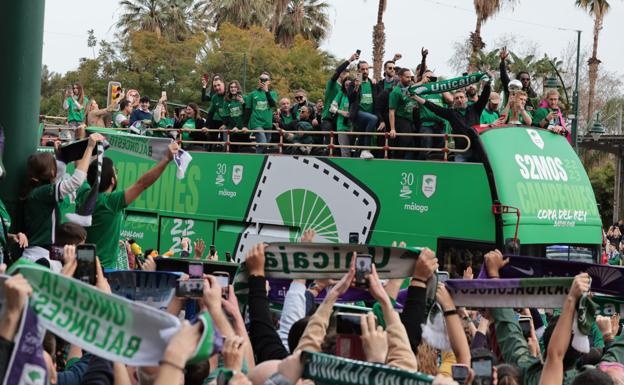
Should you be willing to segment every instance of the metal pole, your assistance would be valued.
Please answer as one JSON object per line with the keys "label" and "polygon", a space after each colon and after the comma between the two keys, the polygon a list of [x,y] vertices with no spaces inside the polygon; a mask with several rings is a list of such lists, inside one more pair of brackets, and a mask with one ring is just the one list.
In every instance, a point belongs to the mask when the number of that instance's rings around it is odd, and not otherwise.
{"label": "metal pole", "polygon": [[243,86],[242,84],[243,89],[243,93],[246,93],[246,89],[247,71],[247,54],[245,53],[243,53]]}
{"label": "metal pole", "polygon": [[26,161],[29,155],[35,152],[39,138],[37,129],[40,104],[43,33],[45,0],[37,1],[0,1],[0,8],[0,42],[0,51],[2,55],[0,62],[0,81],[5,91],[0,93],[0,123],[4,127],[5,137],[5,144],[3,158],[7,174],[5,179],[0,182],[0,196],[8,206],[9,210],[14,209],[17,202],[20,187],[24,177]]}
{"label": "metal pole", "polygon": [[614,188],[613,212],[612,219],[613,223],[615,223],[619,220],[620,216],[620,212],[622,208],[622,185],[623,161],[623,154],[620,149],[616,155],[616,166],[614,178],[615,179]]}
{"label": "metal pole", "polygon": [[579,29],[577,32],[577,52],[576,65],[575,84],[575,88],[573,93],[574,113],[574,117],[572,123],[571,134],[573,142],[573,147],[576,152],[578,149],[578,145],[577,138],[578,134],[579,114],[579,95],[578,91],[579,87],[579,80],[580,58],[580,48],[581,32]]}

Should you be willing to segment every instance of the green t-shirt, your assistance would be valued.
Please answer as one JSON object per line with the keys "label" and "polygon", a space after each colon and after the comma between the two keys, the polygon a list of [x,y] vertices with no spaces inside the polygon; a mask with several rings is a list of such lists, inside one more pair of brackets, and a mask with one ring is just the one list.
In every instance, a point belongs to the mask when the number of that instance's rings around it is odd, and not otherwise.
{"label": "green t-shirt", "polygon": [[480,117],[480,124],[491,124],[495,122],[500,116],[498,111],[489,111],[487,107],[485,109],[484,108]]}
{"label": "green t-shirt", "polygon": [[[347,96],[342,93],[342,91],[339,91],[334,100],[338,105],[338,110],[349,112],[349,101]],[[336,122],[338,131],[351,131],[351,127],[349,123],[347,118],[340,114],[337,114],[337,118]]]}
{"label": "green t-shirt", "polygon": [[[182,126],[182,129],[196,129],[196,126],[195,119],[189,118],[187,119],[186,119]],[[183,131],[182,136],[182,140],[191,140],[190,134],[191,133],[187,131]]]}
{"label": "green t-shirt", "polygon": [[332,79],[329,79],[326,84],[324,102],[324,106],[321,117],[323,119],[328,119],[331,117],[331,113],[329,111],[330,106],[333,101],[340,90],[340,84],[336,81],[332,81]]}
{"label": "green t-shirt", "polygon": [[282,122],[285,126],[289,125],[294,119],[293,115],[292,114],[288,115],[283,114],[285,113],[280,112],[280,118]]}
{"label": "green t-shirt", "polygon": [[29,193],[24,208],[24,215],[25,233],[28,238],[29,246],[37,246],[46,247],[52,245],[54,237],[53,230],[60,223],[59,212],[57,205],[59,201],[57,197],[57,184],[47,184],[37,187]]}
{"label": "green t-shirt", "polygon": [[365,111],[363,112],[373,113],[373,94],[372,85],[370,81],[363,82],[360,87],[360,110]]}
{"label": "green t-shirt", "polygon": [[[125,199],[125,191],[110,192],[98,193],[95,209],[92,216],[92,225],[87,228],[87,243],[92,243],[96,245],[97,254],[103,268],[117,268],[116,263],[119,250],[119,243],[124,210],[127,206]],[[87,198],[89,193],[90,187],[87,182],[78,190],[77,197],[77,203],[82,204]]]}
{"label": "green t-shirt", "polygon": [[396,83],[392,81],[391,82],[387,82],[384,78],[383,82],[383,86],[384,90],[390,89],[393,88],[396,84]]}
{"label": "green t-shirt", "polygon": [[[304,133],[300,134],[296,134],[294,140],[295,142],[303,144],[312,144],[314,141],[312,136],[311,135],[307,135]],[[296,125],[296,130],[303,131],[313,131],[313,127],[311,123],[307,121],[299,121]]]}
{"label": "green t-shirt", "polygon": [[396,86],[391,92],[389,96],[389,109],[395,110],[395,115],[413,122],[412,112],[416,102],[404,94],[403,90],[400,86]]}
{"label": "green t-shirt", "polygon": [[125,115],[121,111],[117,111],[112,114],[112,127],[115,128],[122,128],[125,127],[117,122],[119,121],[129,120],[129,117]]}
{"label": "green t-shirt", "polygon": [[[248,126],[248,128],[253,129],[263,128],[268,129],[272,128],[273,116],[273,108],[269,106],[266,96],[266,94],[262,89],[257,89],[245,96],[245,107],[251,109],[251,114]],[[270,94],[273,100],[277,103],[278,97],[277,92],[270,90]]]}
{"label": "green t-shirt", "polygon": [[78,122],[83,123],[85,116],[84,117],[85,107],[88,103],[89,99],[85,96],[81,105],[82,108],[79,109],[73,97],[68,97],[67,100],[69,108],[68,111],[68,122]]}
{"label": "green t-shirt", "polygon": [[227,128],[231,129],[235,127],[239,128],[239,129],[243,127],[244,122],[243,121],[244,104],[235,99],[230,101],[226,101],[224,107],[224,113],[225,113],[224,117],[229,117],[230,121]]}
{"label": "green t-shirt", "polygon": [[[547,115],[551,112],[551,108],[540,108],[536,109],[533,115],[532,122],[533,120],[533,125],[539,126],[540,122],[547,117]],[[561,125],[559,118],[556,118],[556,121],[552,122],[552,121],[547,124],[546,127],[548,127],[554,124],[555,125]]]}
{"label": "green t-shirt", "polygon": [[222,121],[225,114],[225,105],[224,94],[211,94],[210,100],[210,104],[209,113],[213,113],[212,119],[218,121]]}
{"label": "green t-shirt", "polygon": [[[422,126],[429,127],[434,126],[438,123],[447,123],[447,121],[441,118],[434,113],[423,105],[420,108],[419,114]],[[421,96],[425,99],[438,106],[442,107],[446,106],[445,105],[444,99],[442,94],[426,94]]]}

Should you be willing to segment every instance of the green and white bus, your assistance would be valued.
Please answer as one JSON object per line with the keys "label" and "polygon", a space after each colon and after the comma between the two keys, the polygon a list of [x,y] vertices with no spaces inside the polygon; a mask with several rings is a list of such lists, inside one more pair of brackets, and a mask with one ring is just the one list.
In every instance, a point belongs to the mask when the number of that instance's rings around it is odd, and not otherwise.
{"label": "green and white bus", "polygon": [[[494,248],[504,249],[509,239],[518,239],[522,255],[594,261],[598,258],[602,240],[602,227],[593,191],[581,162],[564,137],[534,127],[506,126],[481,130],[479,137],[484,154],[484,163],[463,163],[440,161],[416,161],[303,156],[192,152],[193,159],[183,180],[175,179],[175,167],[170,167],[160,179],[128,208],[122,238],[134,238],[144,249],[153,247],[163,252],[170,249],[178,251],[181,237],[203,238],[206,244],[214,244],[222,259],[227,251],[236,259],[242,258],[252,245],[260,241],[297,241],[306,229],[315,229],[317,242],[348,242],[350,233],[357,233],[360,243],[375,245],[394,245],[404,243],[409,247],[428,247],[435,250],[445,269],[458,274],[466,265],[479,266],[484,253]],[[120,188],[125,188],[151,167],[152,161],[109,149],[118,170]]]}

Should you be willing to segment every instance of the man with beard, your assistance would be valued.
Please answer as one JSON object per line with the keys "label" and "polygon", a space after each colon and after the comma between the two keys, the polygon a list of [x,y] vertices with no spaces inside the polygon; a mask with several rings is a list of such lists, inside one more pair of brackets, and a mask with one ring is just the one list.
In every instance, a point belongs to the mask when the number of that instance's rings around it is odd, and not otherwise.
{"label": "man with beard", "polygon": [[[112,160],[107,157],[103,158],[96,203],[92,216],[92,225],[86,228],[87,232],[87,243],[95,244],[102,268],[118,268],[116,264],[119,247],[119,236],[122,225],[124,209],[140,196],[143,192],[159,179],[178,150],[178,143],[172,142],[169,146],[167,154],[162,160],[136,180],[131,186],[124,191],[115,191],[119,180]],[[77,200],[78,206],[82,206],[90,197],[91,186],[97,185],[98,161],[94,160],[90,165],[87,174],[87,182],[77,191]]]}
{"label": "man with beard", "polygon": [[[522,85],[522,91],[526,92],[528,97],[526,105],[526,111],[531,115],[534,113],[535,107],[533,100],[537,98],[538,96],[531,86],[530,81],[530,74],[526,71],[521,71],[517,73],[517,78]],[[499,55],[500,57],[500,77],[504,92],[509,97],[510,93],[509,86],[510,80],[506,66],[506,60],[509,54],[505,46],[500,51]]]}
{"label": "man with beard", "polygon": [[[460,90],[453,93],[453,103],[452,108],[447,108],[441,107],[417,95],[413,95],[410,97],[427,108],[440,117],[447,120],[450,124],[452,128],[453,134],[459,134],[469,136],[473,147],[464,153],[460,153],[455,156],[455,160],[460,162],[467,161],[480,161],[482,153],[478,147],[479,143],[478,136],[472,127],[479,124],[481,115],[489,99],[491,88],[492,74],[488,74],[489,79],[483,87],[483,90],[477,101],[473,104],[469,105],[465,92]],[[457,149],[465,148],[467,144],[465,140],[461,138],[455,138],[455,145]],[[476,151],[473,150],[476,146]]]}

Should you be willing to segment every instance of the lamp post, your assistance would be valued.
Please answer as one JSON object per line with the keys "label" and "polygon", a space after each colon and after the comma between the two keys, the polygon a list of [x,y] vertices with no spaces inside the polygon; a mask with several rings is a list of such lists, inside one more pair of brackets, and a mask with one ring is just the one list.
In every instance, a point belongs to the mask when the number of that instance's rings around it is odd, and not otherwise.
{"label": "lamp post", "polygon": [[606,132],[606,131],[603,125],[601,124],[600,119],[599,113],[597,112],[595,116],[595,118],[592,125],[588,128],[589,133],[595,142],[596,141]]}
{"label": "lamp post", "polygon": [[579,84],[580,53],[581,31],[577,29],[577,54],[576,63],[575,84],[575,88],[573,92],[573,97],[574,115],[570,117],[572,120],[571,135],[573,143],[573,147],[576,152],[578,148],[577,136],[578,134],[578,120],[579,102],[578,98],[579,94],[578,92]]}

